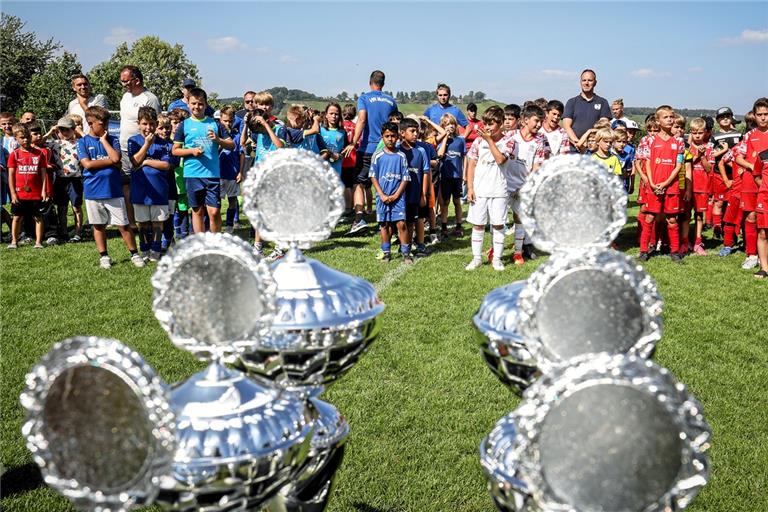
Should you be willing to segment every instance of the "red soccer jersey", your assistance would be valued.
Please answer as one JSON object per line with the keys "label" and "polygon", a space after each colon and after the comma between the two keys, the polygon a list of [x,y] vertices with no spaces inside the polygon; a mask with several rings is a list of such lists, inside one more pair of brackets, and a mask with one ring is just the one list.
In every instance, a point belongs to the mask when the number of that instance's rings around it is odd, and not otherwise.
{"label": "red soccer jersey", "polygon": [[741,168],[736,164],[734,150],[737,148],[735,147],[726,152],[722,160],[726,167],[730,164],[732,168],[731,176],[732,180],[731,188],[730,189],[732,193],[740,194],[741,190],[742,181],[742,177]]}
{"label": "red soccer jersey", "polygon": [[758,159],[755,163],[755,174],[757,177],[758,173],[761,177],[761,183],[759,187],[759,193],[768,193],[768,149],[758,153]]}
{"label": "red soccer jersey", "polygon": [[31,147],[29,151],[19,148],[13,151],[10,155],[8,161],[8,165],[9,173],[13,173],[15,180],[15,191],[18,198],[25,200],[38,200],[42,199],[42,195],[43,177],[48,165],[45,153],[39,149]]}
{"label": "red soccer jersey", "polygon": [[[713,169],[715,160],[712,155],[713,151],[713,147],[712,143],[706,143],[703,158],[694,162],[692,168],[693,193],[708,193],[710,190],[710,174],[705,169],[702,163],[702,159],[707,161],[710,165],[710,169]],[[698,152],[695,145],[690,147],[689,151],[695,158]]]}
{"label": "red soccer jersey", "polygon": [[[347,136],[347,140],[351,143],[353,140],[355,128],[355,123],[350,120],[344,120],[343,123],[344,130],[346,131]],[[349,155],[344,158],[342,162],[342,168],[354,168],[356,165],[356,150],[350,152]]]}
{"label": "red soccer jersey", "polygon": [[478,119],[473,121],[468,119],[467,122],[468,123],[463,132],[466,144],[466,150],[468,151],[471,147],[474,140],[478,137],[477,128],[484,129],[485,127],[483,122]]}
{"label": "red soccer jersey", "polygon": [[742,192],[754,193],[758,191],[758,187],[755,178],[759,173],[758,169],[759,154],[768,148],[768,131],[762,131],[756,128],[747,133],[737,146],[737,154],[739,154],[748,162],[754,165],[754,171],[745,168],[742,177]]}
{"label": "red soccer jersey", "polygon": [[[666,141],[661,136],[657,135],[648,141],[648,157],[650,165],[652,182],[657,186],[670,178],[677,164],[678,156],[684,153],[684,141],[679,137],[670,136]],[[673,181],[666,189],[666,195],[679,195],[680,190],[677,185],[677,181]]]}

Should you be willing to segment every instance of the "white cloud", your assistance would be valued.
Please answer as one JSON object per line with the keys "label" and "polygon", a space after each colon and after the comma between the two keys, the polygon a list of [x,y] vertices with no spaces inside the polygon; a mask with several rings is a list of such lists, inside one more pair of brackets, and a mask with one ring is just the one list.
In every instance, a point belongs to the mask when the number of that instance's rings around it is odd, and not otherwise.
{"label": "white cloud", "polygon": [[282,64],[293,64],[299,62],[299,59],[291,55],[283,55],[279,58],[279,62]]}
{"label": "white cloud", "polygon": [[225,37],[215,38],[206,40],[206,44],[208,48],[215,52],[227,52],[237,50],[243,50],[247,48],[247,45],[234,36],[226,36]]}
{"label": "white cloud", "polygon": [[758,30],[744,29],[738,37],[720,39],[721,44],[730,45],[748,43],[768,43],[768,29]]}
{"label": "white cloud", "polygon": [[648,68],[638,68],[640,69],[632,70],[630,74],[635,77],[645,78],[650,77],[665,77],[670,76],[670,73],[665,71],[659,71]]}
{"label": "white cloud", "polygon": [[548,77],[570,79],[575,78],[578,76],[577,72],[557,69],[544,69],[540,71],[540,74]]}
{"label": "white cloud", "polygon": [[137,39],[135,29],[121,26],[109,28],[109,35],[103,38],[103,42],[109,45],[113,45],[115,46],[124,42],[131,43]]}

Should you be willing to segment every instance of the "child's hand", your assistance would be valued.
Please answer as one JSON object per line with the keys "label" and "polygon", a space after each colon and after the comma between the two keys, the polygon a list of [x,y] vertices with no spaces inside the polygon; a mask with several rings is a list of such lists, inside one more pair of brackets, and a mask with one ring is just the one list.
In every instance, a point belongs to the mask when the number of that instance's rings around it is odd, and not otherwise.
{"label": "child's hand", "polygon": [[258,116],[258,115],[254,117],[254,121],[260,125],[265,126],[267,126],[267,124],[265,120],[262,116]]}
{"label": "child's hand", "polygon": [[354,144],[349,143],[351,144],[348,145],[342,150],[341,154],[346,158],[351,152],[355,150],[355,148]]}
{"label": "child's hand", "polygon": [[218,142],[218,138],[216,133],[211,129],[210,128],[207,132],[207,138],[212,141],[217,142]]}
{"label": "child's hand", "polygon": [[14,193],[12,191],[11,196],[11,203],[15,205],[19,203],[19,201],[18,196]]}
{"label": "child's hand", "polygon": [[191,156],[201,156],[203,153],[203,149],[200,147],[191,148],[193,152]]}
{"label": "child's hand", "polygon": [[467,199],[469,203],[474,203],[476,199],[475,193],[473,189],[474,188],[469,188],[467,194]]}
{"label": "child's hand", "polygon": [[148,146],[152,144],[155,138],[155,133],[151,133],[145,137],[145,144]]}

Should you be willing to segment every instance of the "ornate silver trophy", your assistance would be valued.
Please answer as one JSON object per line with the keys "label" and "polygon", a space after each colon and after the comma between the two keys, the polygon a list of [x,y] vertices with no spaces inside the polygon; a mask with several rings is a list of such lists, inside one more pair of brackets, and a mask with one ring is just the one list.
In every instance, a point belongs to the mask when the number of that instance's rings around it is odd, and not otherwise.
{"label": "ornate silver trophy", "polygon": [[291,485],[283,489],[269,507],[273,511],[309,512],[323,510],[327,502],[334,475],[342,459],[345,439],[349,431],[347,422],[334,407],[318,398],[324,384],[334,380],[350,369],[378,335],[378,318],[384,308],[373,286],[363,279],[342,273],[304,256],[299,246],[327,239],[339,219],[343,208],[343,187],[337,175],[326,161],[311,152],[298,149],[285,149],[270,154],[250,171],[243,186],[244,210],[262,238],[289,247],[285,257],[270,265],[277,286],[275,318],[270,333],[259,345],[242,353],[235,365],[257,378],[268,379],[281,387],[308,397],[315,415],[316,428],[305,470]]}

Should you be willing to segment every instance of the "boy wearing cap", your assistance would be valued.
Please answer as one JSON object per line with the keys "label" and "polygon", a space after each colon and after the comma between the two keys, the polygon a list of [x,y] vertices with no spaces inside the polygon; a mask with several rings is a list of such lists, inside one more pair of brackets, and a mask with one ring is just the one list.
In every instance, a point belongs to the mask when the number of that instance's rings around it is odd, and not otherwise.
{"label": "boy wearing cap", "polygon": [[[185,78],[182,83],[181,91],[183,95],[182,98],[175,100],[169,104],[166,110],[167,112],[171,112],[178,107],[190,113],[189,102],[189,92],[198,86],[192,78]],[[205,116],[213,116],[214,112],[213,108],[209,105],[206,105]]]}
{"label": "boy wearing cap", "polygon": [[48,133],[54,137],[46,143],[56,170],[56,177],[53,184],[53,197],[58,217],[57,236],[60,240],[66,240],[68,236],[67,229],[67,214],[69,203],[71,203],[75,221],[75,234],[70,238],[70,242],[79,242],[82,238],[82,213],[83,191],[82,168],[79,161],[77,151],[77,140],[74,121],[68,116],[59,119],[55,127]]}

